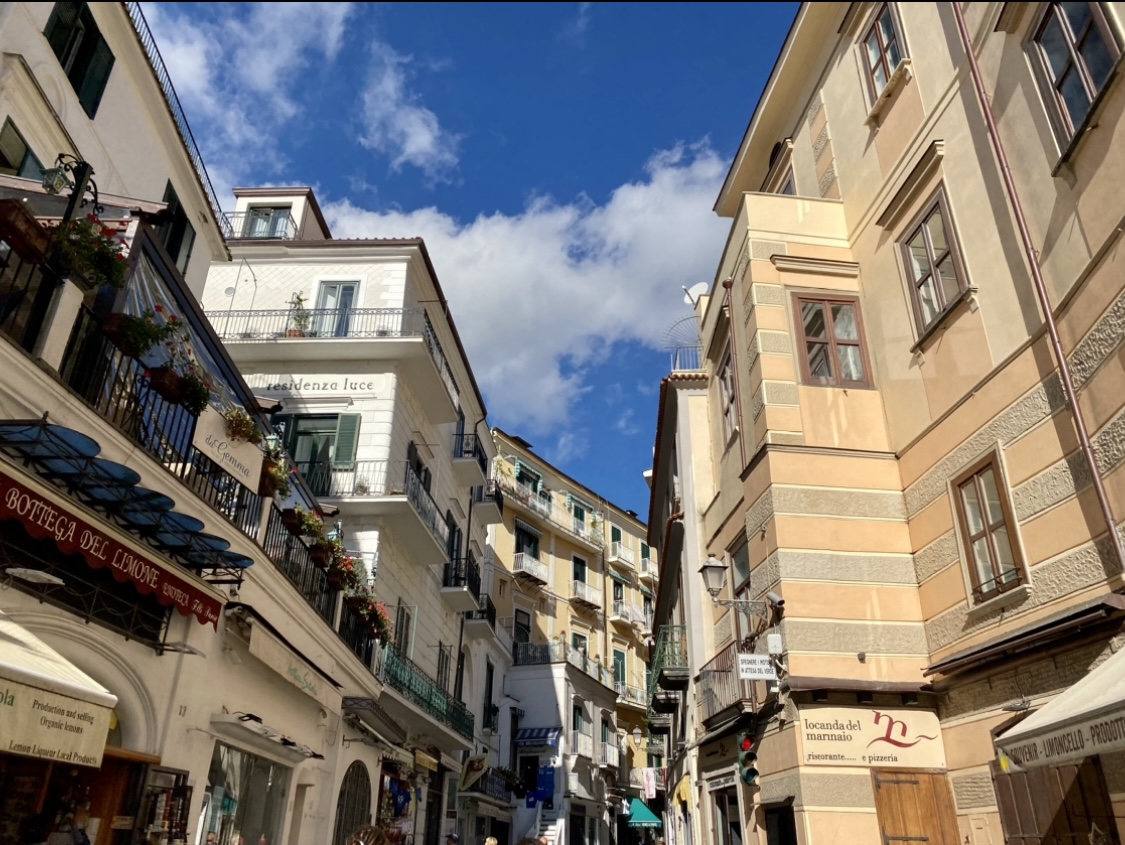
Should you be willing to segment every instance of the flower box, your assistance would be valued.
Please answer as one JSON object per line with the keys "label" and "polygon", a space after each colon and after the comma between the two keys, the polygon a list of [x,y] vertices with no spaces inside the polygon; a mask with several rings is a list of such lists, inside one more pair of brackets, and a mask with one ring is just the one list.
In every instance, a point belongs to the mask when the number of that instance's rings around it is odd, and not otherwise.
{"label": "flower box", "polygon": [[348,576],[345,571],[338,569],[329,569],[326,573],[328,585],[333,591],[342,591],[348,584]]}
{"label": "flower box", "polygon": [[45,259],[49,246],[50,237],[48,230],[41,226],[22,201],[12,199],[0,200],[0,238],[7,242],[20,258],[31,263],[40,263]]}
{"label": "flower box", "polygon": [[333,549],[332,545],[326,542],[319,542],[309,547],[309,553],[310,559],[315,566],[322,569],[326,569],[332,561]]}
{"label": "flower box", "polygon": [[[300,536],[301,518],[296,508],[287,508],[281,511],[281,520],[283,525],[289,532],[295,536]],[[266,471],[266,467],[263,464],[263,475]]]}
{"label": "flower box", "polygon": [[146,371],[151,389],[168,402],[174,404],[180,404],[183,400],[184,395],[183,386],[183,378],[171,368],[163,366],[151,368]]}

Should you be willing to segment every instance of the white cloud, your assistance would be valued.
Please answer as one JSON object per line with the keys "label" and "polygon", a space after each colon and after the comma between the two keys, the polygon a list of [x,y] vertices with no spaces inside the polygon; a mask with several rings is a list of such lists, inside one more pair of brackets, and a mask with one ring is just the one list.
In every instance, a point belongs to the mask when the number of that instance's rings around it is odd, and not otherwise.
{"label": "white cloud", "polygon": [[548,451],[548,458],[555,464],[564,465],[574,460],[580,459],[586,455],[590,445],[588,439],[583,432],[569,430],[561,433],[554,445]]}
{"label": "white cloud", "polygon": [[648,161],[644,178],[619,186],[601,206],[583,197],[564,203],[537,197],[518,215],[492,214],[464,224],[433,207],[409,211],[369,212],[344,199],[324,208],[336,237],[424,236],[492,417],[504,425],[525,427],[532,435],[564,430],[575,402],[591,390],[586,368],[609,362],[615,341],[638,341],[658,349],[667,326],[690,313],[683,303],[682,286],[711,279],[729,224],[710,211],[725,172],[725,164],[706,143],[660,151]]}
{"label": "white cloud", "polygon": [[444,130],[436,114],[421,104],[419,96],[410,89],[410,68],[412,57],[399,54],[388,45],[376,42],[371,48],[372,66],[367,87],[363,95],[363,114],[364,130],[359,139],[361,145],[391,157],[391,168],[397,171],[407,164],[421,169],[432,182],[448,180],[448,175],[458,164],[459,137]]}
{"label": "white cloud", "polygon": [[614,424],[614,429],[624,435],[629,436],[639,433],[641,430],[634,420],[635,414],[635,410],[631,408],[625,410],[618,418]]}
{"label": "white cloud", "polygon": [[591,2],[579,2],[577,17],[570,21],[560,34],[560,39],[576,42],[581,47],[585,36],[591,21]]}

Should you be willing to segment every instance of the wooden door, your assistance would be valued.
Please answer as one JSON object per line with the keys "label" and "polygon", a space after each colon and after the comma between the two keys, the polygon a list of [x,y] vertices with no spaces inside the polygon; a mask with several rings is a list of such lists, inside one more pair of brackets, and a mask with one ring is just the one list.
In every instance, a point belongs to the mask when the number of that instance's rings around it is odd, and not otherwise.
{"label": "wooden door", "polygon": [[876,807],[883,845],[959,845],[957,824],[951,793],[945,773],[904,770],[872,770],[872,776]]}
{"label": "wooden door", "polygon": [[1003,773],[996,761],[992,765],[992,772],[1006,845],[1068,845],[1091,842],[1115,845],[1118,841],[1112,807],[1101,767],[1097,758],[1089,758],[1079,763],[1030,769],[1023,772]]}

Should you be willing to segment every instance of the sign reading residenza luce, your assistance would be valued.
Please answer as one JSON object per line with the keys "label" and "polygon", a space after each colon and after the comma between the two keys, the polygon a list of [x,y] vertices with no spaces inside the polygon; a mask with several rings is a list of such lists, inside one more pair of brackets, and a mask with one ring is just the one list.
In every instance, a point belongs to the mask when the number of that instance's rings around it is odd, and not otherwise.
{"label": "sign reading residenza luce", "polygon": [[100,767],[110,723],[111,712],[109,708],[85,702],[57,693],[6,680],[0,680],[0,752],[32,757],[73,765]]}
{"label": "sign reading residenza luce", "polygon": [[800,707],[800,732],[804,763],[808,765],[897,767],[920,768],[945,768],[946,762],[940,725],[937,715],[933,711],[898,708],[844,707],[806,705]]}

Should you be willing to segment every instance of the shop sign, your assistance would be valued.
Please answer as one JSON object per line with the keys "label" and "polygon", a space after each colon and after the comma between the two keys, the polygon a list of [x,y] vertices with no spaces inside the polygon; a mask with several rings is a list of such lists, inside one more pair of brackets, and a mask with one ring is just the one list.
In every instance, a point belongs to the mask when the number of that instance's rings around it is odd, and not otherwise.
{"label": "shop sign", "polygon": [[739,675],[740,680],[778,680],[771,655],[746,654],[738,653]]}
{"label": "shop sign", "polygon": [[800,708],[800,734],[804,764],[809,765],[944,768],[946,764],[940,723],[934,711],[899,708],[867,708],[806,705]]}
{"label": "shop sign", "polygon": [[0,471],[0,519],[17,519],[35,539],[52,539],[63,553],[81,555],[93,569],[108,567],[117,582],[129,582],[141,594],[152,595],[164,606],[174,606],[183,616],[195,616],[202,624],[212,624],[217,630],[222,604],[219,600],[124,545],[90,523]]}
{"label": "shop sign", "polygon": [[708,791],[716,791],[736,785],[736,776],[733,774],[723,776],[712,778],[706,782]]}
{"label": "shop sign", "polygon": [[382,374],[361,376],[321,375],[288,376],[268,375],[253,375],[248,377],[247,382],[254,392],[269,395],[336,395],[351,396],[362,393],[372,399],[385,388],[385,378]]}
{"label": "shop sign", "polygon": [[207,406],[197,419],[192,443],[193,447],[250,490],[257,491],[260,482],[263,453],[257,446],[245,441],[232,440],[227,433],[226,420],[215,407]]}
{"label": "shop sign", "polygon": [[1125,750],[1125,715],[1115,712],[1068,724],[1036,736],[1014,738],[1010,743],[1004,743],[1000,749],[1000,763],[1005,771],[1049,765],[1058,765],[1097,755]]}
{"label": "shop sign", "polygon": [[414,754],[414,764],[415,768],[432,772],[438,771],[438,760],[431,755],[421,750],[415,749]]}
{"label": "shop sign", "polygon": [[275,671],[307,695],[333,712],[339,711],[342,701],[341,695],[303,661],[296,658],[290,650],[259,626],[255,625],[251,632],[249,647],[250,654]]}
{"label": "shop sign", "polygon": [[100,767],[111,718],[111,708],[78,700],[71,697],[0,678],[0,752],[83,766]]}

